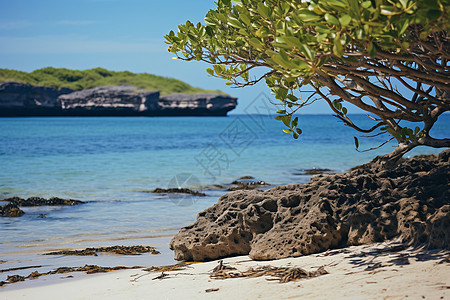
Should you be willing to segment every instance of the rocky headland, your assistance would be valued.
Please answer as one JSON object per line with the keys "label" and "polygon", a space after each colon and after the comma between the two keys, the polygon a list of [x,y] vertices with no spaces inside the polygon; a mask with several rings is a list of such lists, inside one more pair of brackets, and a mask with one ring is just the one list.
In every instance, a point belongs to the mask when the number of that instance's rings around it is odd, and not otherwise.
{"label": "rocky headland", "polygon": [[224,94],[213,93],[209,94],[173,94],[161,97],[159,91],[151,91],[140,89],[130,85],[112,86],[103,86],[77,91],[66,88],[58,89],[50,87],[37,86],[16,82],[2,82],[0,86],[0,116],[4,117],[13,116],[224,116],[237,105],[237,98]]}
{"label": "rocky headland", "polygon": [[199,213],[195,223],[180,230],[169,244],[177,260],[204,261],[238,255],[247,255],[256,260],[266,260],[301,256],[347,246],[366,244],[390,240],[398,240],[406,245],[421,245],[431,248],[450,249],[450,216],[449,165],[450,150],[445,150],[438,156],[421,156],[403,160],[396,167],[389,169],[381,169],[377,163],[369,163],[342,174],[325,174],[313,176],[308,184],[300,185],[290,185],[280,186],[266,191],[250,190],[230,192],[220,198],[217,204]]}

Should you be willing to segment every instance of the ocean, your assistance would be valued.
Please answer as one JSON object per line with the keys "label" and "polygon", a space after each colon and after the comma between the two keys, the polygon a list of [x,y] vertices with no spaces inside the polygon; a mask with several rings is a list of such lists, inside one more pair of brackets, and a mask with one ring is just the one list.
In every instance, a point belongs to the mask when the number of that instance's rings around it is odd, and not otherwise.
{"label": "ocean", "polygon": [[[354,166],[368,162],[377,155],[389,153],[396,146],[392,143],[374,151],[360,152],[355,151],[353,136],[361,136],[330,115],[302,115],[299,121],[303,133],[297,141],[283,131],[284,125],[267,115],[231,115],[227,117],[71,117],[0,118],[0,200],[14,196],[25,198],[35,196],[48,198],[53,196],[87,201],[86,204],[67,207],[37,207],[23,208],[26,214],[18,218],[0,218],[0,269],[28,266],[41,266],[38,271],[43,272],[66,266],[76,267],[91,264],[106,266],[126,265],[155,266],[175,263],[168,243],[178,229],[195,221],[197,213],[217,202],[218,198],[226,193],[226,189],[210,190],[205,186],[228,184],[242,176],[252,176],[273,186],[282,184],[305,183],[311,178],[303,173],[306,169],[325,168],[337,172],[343,172]],[[116,256],[105,254],[93,257],[48,256],[42,254],[55,250],[104,246],[114,245],[144,245],[155,246],[160,255]],[[157,187],[168,188],[177,186],[203,190],[207,197],[181,196],[177,197],[147,192]],[[447,137],[450,130],[450,115],[442,115],[432,132],[433,137]],[[375,147],[387,138],[379,136],[374,138],[360,138],[361,149]],[[438,153],[443,149],[417,148],[407,155]],[[355,122],[369,128],[371,122],[365,115],[354,115]],[[0,281],[10,274],[28,275],[30,270],[0,273]]]}

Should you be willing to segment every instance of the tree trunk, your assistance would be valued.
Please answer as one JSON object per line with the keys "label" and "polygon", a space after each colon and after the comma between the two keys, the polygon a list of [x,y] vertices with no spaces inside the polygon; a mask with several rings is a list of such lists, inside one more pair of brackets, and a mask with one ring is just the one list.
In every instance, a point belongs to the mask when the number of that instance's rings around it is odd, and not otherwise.
{"label": "tree trunk", "polygon": [[408,152],[414,148],[418,146],[427,146],[435,148],[439,148],[450,147],[450,139],[435,139],[428,136],[421,138],[416,141],[408,143],[399,143],[397,147],[390,153],[382,156],[378,156],[370,162],[374,167],[381,169],[390,169],[396,166],[401,158]]}
{"label": "tree trunk", "polygon": [[370,163],[378,169],[390,169],[396,166],[401,158],[402,158],[404,154],[405,154],[413,148],[417,146],[417,145],[412,146],[412,144],[407,144],[401,143],[390,153],[382,156],[378,156],[370,162]]}

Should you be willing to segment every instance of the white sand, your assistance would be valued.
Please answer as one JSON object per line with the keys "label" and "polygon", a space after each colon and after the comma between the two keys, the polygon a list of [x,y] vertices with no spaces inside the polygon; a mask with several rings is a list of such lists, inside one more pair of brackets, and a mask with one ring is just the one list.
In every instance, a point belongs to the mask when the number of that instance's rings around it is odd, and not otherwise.
{"label": "white sand", "polygon": [[[346,248],[348,251],[328,255],[320,254],[270,261],[252,261],[246,256],[224,259],[224,263],[233,266],[242,271],[246,270],[250,267],[267,265],[300,267],[308,271],[314,270],[323,265],[329,274],[314,278],[285,283],[266,279],[270,277],[222,279],[224,280],[210,279],[208,272],[218,265],[217,261],[190,265],[185,270],[166,272],[169,276],[164,279],[153,279],[162,273],[133,270],[118,271],[105,274],[84,275],[73,278],[57,279],[55,283],[48,284],[49,276],[44,276],[36,280],[8,285],[0,289],[0,299],[6,300],[15,299],[159,299],[321,299],[450,299],[450,263],[441,261],[449,257],[449,251],[429,251],[417,249],[410,249],[394,252],[376,252],[376,250],[385,249],[393,244],[382,244]],[[209,289],[218,289],[217,291],[205,292]],[[380,268],[369,268],[380,264]],[[64,274],[64,278],[71,274]]]}

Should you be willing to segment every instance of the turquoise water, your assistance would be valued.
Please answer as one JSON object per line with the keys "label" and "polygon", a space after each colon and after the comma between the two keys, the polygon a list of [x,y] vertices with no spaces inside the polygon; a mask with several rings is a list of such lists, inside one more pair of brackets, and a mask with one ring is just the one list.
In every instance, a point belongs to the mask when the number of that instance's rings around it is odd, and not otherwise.
{"label": "turquoise water", "polygon": [[[27,197],[31,196],[72,198],[89,202],[83,205],[72,207],[45,207],[25,208],[26,215],[19,218],[0,218],[0,260],[7,262],[0,265],[0,269],[28,265],[43,265],[42,271],[60,266],[76,266],[91,263],[101,265],[160,265],[174,262],[168,244],[172,235],[181,227],[194,222],[197,213],[215,203],[225,190],[204,191],[208,197],[188,197],[176,198],[143,192],[158,187],[173,187],[178,178],[180,185],[197,189],[211,184],[226,184],[244,175],[250,175],[274,185],[307,182],[310,177],[300,174],[307,168],[327,168],[340,172],[368,161],[375,156],[391,152],[395,144],[389,144],[378,150],[362,153],[354,151],[353,137],[356,133],[328,115],[304,115],[299,120],[304,133],[298,141],[281,131],[284,126],[270,116],[234,115],[228,117],[118,118],[0,118],[0,199],[14,196]],[[155,246],[163,254],[131,257],[117,257],[106,255],[95,257],[58,257],[42,256],[44,252],[62,249],[113,245],[117,244],[130,245],[142,244]],[[450,131],[450,115],[444,115],[433,131],[433,137],[446,137]],[[383,136],[372,139],[360,139],[362,147],[371,148],[384,141]],[[439,153],[439,149],[418,148],[410,154]],[[365,116],[355,115],[355,120],[369,128],[370,123]],[[43,213],[47,218],[40,218]]]}

